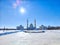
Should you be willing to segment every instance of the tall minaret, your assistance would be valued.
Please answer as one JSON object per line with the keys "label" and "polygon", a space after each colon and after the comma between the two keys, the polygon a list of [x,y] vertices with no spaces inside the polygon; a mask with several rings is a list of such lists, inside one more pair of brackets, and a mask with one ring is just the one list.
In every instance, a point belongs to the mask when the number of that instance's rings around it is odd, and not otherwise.
{"label": "tall minaret", "polygon": [[36,18],[34,21],[34,26],[36,30]]}
{"label": "tall minaret", "polygon": [[28,28],[28,18],[27,20],[27,30]]}

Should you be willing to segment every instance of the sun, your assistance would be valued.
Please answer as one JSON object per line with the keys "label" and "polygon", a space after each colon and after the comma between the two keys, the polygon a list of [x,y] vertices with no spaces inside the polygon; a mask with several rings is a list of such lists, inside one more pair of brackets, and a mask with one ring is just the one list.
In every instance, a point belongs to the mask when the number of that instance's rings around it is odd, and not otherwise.
{"label": "sun", "polygon": [[20,9],[20,13],[23,14],[26,12],[26,9],[22,7]]}

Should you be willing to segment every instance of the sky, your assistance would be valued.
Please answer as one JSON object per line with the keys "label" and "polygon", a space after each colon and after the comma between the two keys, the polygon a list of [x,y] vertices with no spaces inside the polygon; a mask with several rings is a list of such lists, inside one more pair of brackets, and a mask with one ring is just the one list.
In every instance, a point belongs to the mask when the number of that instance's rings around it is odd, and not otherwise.
{"label": "sky", "polygon": [[[31,23],[34,24],[34,19],[36,19],[36,23],[37,27],[41,25],[49,26],[47,25],[56,26],[60,26],[60,0],[0,0],[0,27],[5,27],[3,26],[8,27],[15,27],[21,25],[23,25],[25,28],[27,24],[26,23],[27,18],[29,21],[29,26]],[[22,8],[24,9],[21,9]],[[24,11],[21,11],[22,10]]]}

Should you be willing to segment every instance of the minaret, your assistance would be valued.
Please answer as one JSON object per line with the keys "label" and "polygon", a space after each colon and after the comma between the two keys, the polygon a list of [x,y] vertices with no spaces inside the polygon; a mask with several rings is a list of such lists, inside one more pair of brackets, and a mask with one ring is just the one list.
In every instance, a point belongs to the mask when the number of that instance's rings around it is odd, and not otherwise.
{"label": "minaret", "polygon": [[27,31],[28,29],[28,18],[27,20]]}
{"label": "minaret", "polygon": [[36,30],[36,18],[34,21],[34,26]]}

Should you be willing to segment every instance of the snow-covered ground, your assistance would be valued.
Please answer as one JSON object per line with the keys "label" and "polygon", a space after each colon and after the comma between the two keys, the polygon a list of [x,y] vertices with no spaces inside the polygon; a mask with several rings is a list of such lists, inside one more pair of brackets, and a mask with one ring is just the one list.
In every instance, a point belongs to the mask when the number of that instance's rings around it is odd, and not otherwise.
{"label": "snow-covered ground", "polygon": [[15,32],[20,30],[0,30],[0,34],[2,33],[11,32]]}
{"label": "snow-covered ground", "polygon": [[30,33],[20,32],[7,35],[0,36],[0,45],[60,45],[60,30],[50,30],[52,31],[49,30],[44,33]]}

